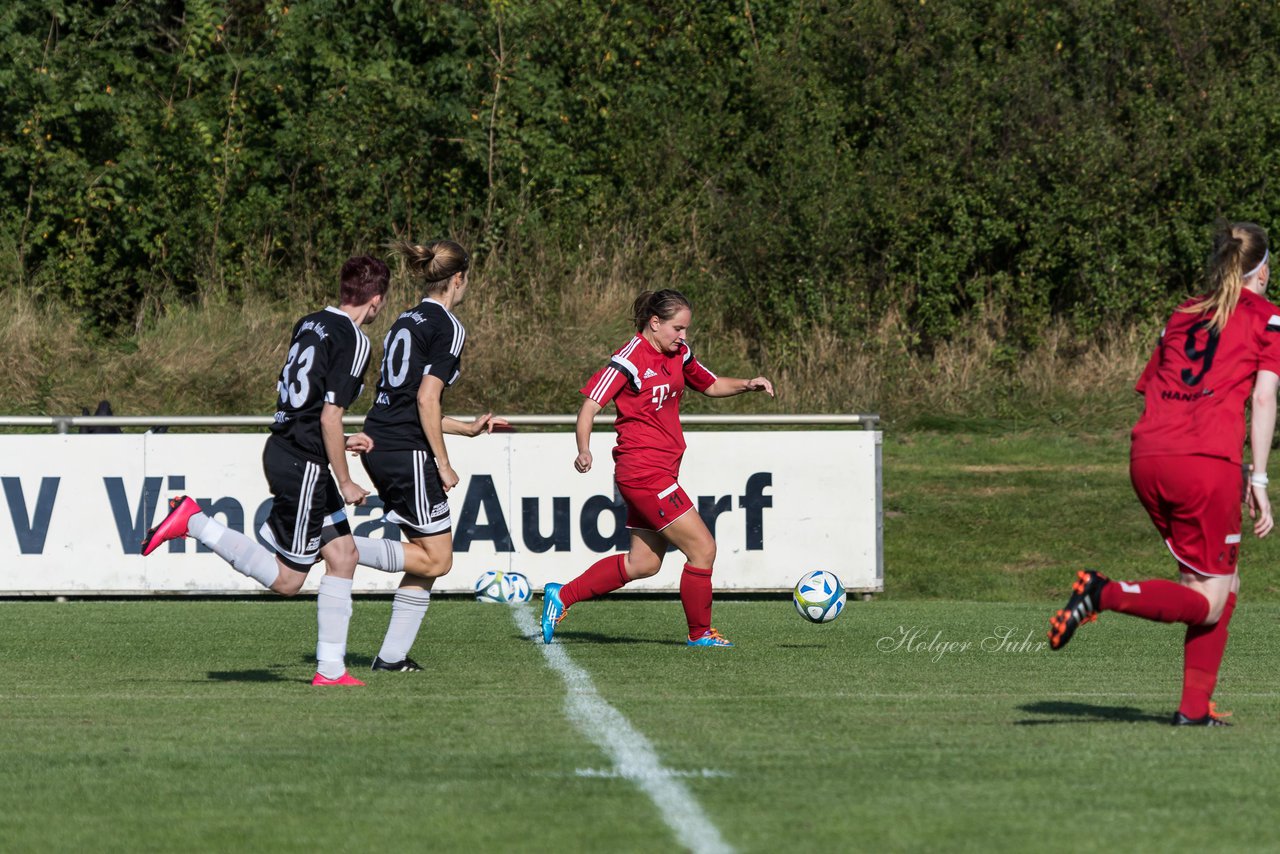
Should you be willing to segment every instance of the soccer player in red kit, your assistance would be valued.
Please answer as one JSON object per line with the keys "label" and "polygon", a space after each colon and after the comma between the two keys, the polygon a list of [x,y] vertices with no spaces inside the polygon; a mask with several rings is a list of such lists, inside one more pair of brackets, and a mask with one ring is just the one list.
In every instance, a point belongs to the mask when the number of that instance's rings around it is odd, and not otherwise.
{"label": "soccer player in red kit", "polygon": [[712,397],[727,397],[754,390],[774,394],[772,383],[763,377],[744,379],[717,377],[694,357],[684,338],[692,318],[689,300],[673,289],[642,293],[632,306],[637,332],[580,391],[586,396],[576,421],[577,471],[589,472],[593,461],[589,445],[594,417],[612,400],[616,406],[615,483],[628,508],[627,526],[631,531],[630,552],[603,558],[567,584],[545,584],[541,624],[544,642],[550,644],[556,627],[569,607],[578,602],[599,597],[622,587],[629,581],[657,574],[669,542],[686,556],[679,592],[688,624],[688,645],[699,647],[733,647],[711,625],[712,593],[711,575],[716,551],[715,540],[679,483],[679,468],[686,447],[679,415],[679,403],[688,387]]}
{"label": "soccer player in red kit", "polygon": [[1224,726],[1211,701],[1239,588],[1237,563],[1241,532],[1241,469],[1246,404],[1250,404],[1249,435],[1252,459],[1245,495],[1256,536],[1265,537],[1274,526],[1267,491],[1266,467],[1274,430],[1280,377],[1280,309],[1262,296],[1269,281],[1269,254],[1266,231],[1250,222],[1224,226],[1216,236],[1207,272],[1208,294],[1182,303],[1172,315],[1135,389],[1144,396],[1145,410],[1132,431],[1130,474],[1136,493],[1179,566],[1181,584],[1165,580],[1115,581],[1093,571],[1079,571],[1068,604],[1052,617],[1049,635],[1052,649],[1062,649],[1080,625],[1095,620],[1099,611],[1116,611],[1160,622],[1186,624],[1183,692],[1173,725]]}

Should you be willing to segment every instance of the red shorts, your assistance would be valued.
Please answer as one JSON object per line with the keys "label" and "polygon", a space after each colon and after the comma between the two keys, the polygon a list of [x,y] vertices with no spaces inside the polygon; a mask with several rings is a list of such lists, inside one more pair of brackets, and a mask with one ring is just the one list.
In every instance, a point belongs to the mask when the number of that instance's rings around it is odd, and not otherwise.
{"label": "red shorts", "polygon": [[1130,467],[1131,481],[1139,498],[1176,560],[1188,570],[1204,576],[1230,576],[1236,571],[1241,532],[1242,475],[1240,465],[1224,459],[1204,456],[1180,455],[1176,456],[1146,456],[1132,459]]}
{"label": "red shorts", "polygon": [[626,523],[627,528],[660,531],[692,509],[692,503],[682,487],[670,475],[659,479],[647,481],[624,483],[618,482],[617,487],[627,506],[628,511]]}

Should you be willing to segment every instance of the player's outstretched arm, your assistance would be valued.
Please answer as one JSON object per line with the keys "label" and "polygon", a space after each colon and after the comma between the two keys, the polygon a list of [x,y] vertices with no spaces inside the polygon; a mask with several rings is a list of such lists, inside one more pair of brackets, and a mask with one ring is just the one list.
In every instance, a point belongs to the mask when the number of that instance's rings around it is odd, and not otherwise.
{"label": "player's outstretched arm", "polygon": [[590,448],[590,437],[595,416],[602,410],[601,404],[590,398],[586,398],[583,403],[578,414],[575,431],[578,452],[574,464],[576,469],[581,473],[587,473],[591,468],[593,460]]}
{"label": "player's outstretched arm", "polygon": [[338,484],[339,490],[345,502],[349,504],[362,505],[370,493],[352,480],[344,453],[347,443],[342,421],[345,409],[330,403],[325,403],[320,416],[322,438],[330,468]]}
{"label": "player's outstretched arm", "polygon": [[483,433],[492,433],[495,428],[506,428],[510,426],[508,421],[489,412],[478,416],[470,422],[446,416],[442,419],[442,428],[444,433],[469,437],[475,437]]}
{"label": "player's outstretched arm", "polygon": [[718,377],[715,382],[704,391],[705,395],[716,398],[733,396],[747,392],[763,391],[774,398],[774,387],[768,379],[763,377],[757,377],[750,379],[745,379],[726,377]]}
{"label": "player's outstretched arm", "polygon": [[356,433],[346,437],[345,444],[346,451],[354,456],[368,452],[374,449],[374,443],[371,437],[362,431]]}

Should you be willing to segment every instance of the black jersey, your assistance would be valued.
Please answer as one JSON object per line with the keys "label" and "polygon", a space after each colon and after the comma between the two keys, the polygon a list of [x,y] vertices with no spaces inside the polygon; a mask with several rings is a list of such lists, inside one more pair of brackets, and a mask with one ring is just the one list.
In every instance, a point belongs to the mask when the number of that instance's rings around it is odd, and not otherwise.
{"label": "black jersey", "polygon": [[303,317],[295,325],[287,358],[278,381],[278,407],[271,430],[274,436],[287,442],[305,457],[324,465],[328,465],[319,418],[326,402],[346,410],[360,395],[371,352],[370,341],[346,313],[332,306]]}
{"label": "black jersey", "polygon": [[376,399],[366,420],[364,430],[374,441],[376,450],[430,450],[421,424],[417,403],[417,396],[423,376],[437,376],[447,388],[458,379],[466,335],[464,327],[453,314],[437,301],[427,298],[418,305],[400,315],[386,336]]}

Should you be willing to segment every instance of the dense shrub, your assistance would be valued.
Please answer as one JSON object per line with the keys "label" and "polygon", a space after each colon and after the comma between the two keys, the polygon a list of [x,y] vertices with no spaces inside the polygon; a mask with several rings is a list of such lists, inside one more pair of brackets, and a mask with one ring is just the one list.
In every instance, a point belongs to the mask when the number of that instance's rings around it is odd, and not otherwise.
{"label": "dense shrub", "polygon": [[348,253],[376,249],[395,233],[457,235],[528,274],[510,283],[510,309],[549,298],[535,259],[550,246],[561,256],[610,238],[663,247],[654,257],[680,259],[679,278],[698,300],[731,317],[762,347],[785,348],[792,335],[816,324],[847,337],[878,329],[886,316],[905,318],[911,340],[926,351],[977,321],[1000,328],[1014,351],[1040,339],[1052,323],[1084,330],[1159,313],[1193,285],[1212,222],[1218,215],[1271,223],[1280,203],[1267,190],[1280,159],[1280,84],[1276,54],[1280,14],[1271,4],[1158,0],[871,0],[844,4],[799,0],[691,4],[672,0],[408,2],[404,0],[138,0],[122,3],[27,0],[0,9],[0,250],[13,274],[6,284],[74,304],[90,327],[112,334],[129,332],[170,299],[284,297],[299,278],[326,277]]}

